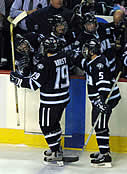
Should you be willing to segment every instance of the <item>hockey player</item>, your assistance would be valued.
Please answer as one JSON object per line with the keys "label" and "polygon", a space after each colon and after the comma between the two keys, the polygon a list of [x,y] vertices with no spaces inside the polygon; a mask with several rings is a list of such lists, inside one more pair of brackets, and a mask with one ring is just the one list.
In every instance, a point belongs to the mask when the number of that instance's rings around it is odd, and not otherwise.
{"label": "hockey player", "polygon": [[60,40],[61,45],[62,43],[61,48],[65,49],[64,48],[70,43],[67,43],[67,39],[65,38],[66,36],[65,37],[67,30],[68,32],[68,25],[65,19],[59,14],[55,15],[52,16],[52,17],[48,19],[49,25],[49,27],[52,32],[51,31],[51,36],[55,37],[58,41]]}
{"label": "hockey player", "polygon": [[113,22],[105,24],[106,30],[106,34],[108,39],[109,38],[112,48],[112,55],[113,53],[116,60],[116,63],[118,71],[121,69],[122,69],[121,57],[123,52],[125,48],[125,45],[127,41],[127,21],[125,17],[125,14],[123,10],[116,10],[113,15]]}
{"label": "hockey player", "polygon": [[107,4],[103,1],[95,0],[97,1],[93,0],[84,0],[84,2],[82,4],[81,10],[84,14],[89,12],[95,15],[108,15],[108,11]]}
{"label": "hockey player", "polygon": [[[22,36],[18,34],[17,34],[15,39],[16,61],[16,67],[20,74],[29,75],[29,73],[34,70],[32,70],[40,58],[41,57],[37,56],[40,53],[44,54],[43,53],[43,41],[45,37],[43,34],[40,34],[33,32],[30,33],[28,33]],[[57,41],[61,49],[67,51],[71,49],[72,47],[72,46],[67,40],[65,36],[67,31],[68,31],[68,25],[65,19],[59,14],[58,15],[54,15],[50,18],[48,19],[49,23],[49,27],[52,32],[51,31],[50,36],[54,37]],[[75,68],[76,67],[72,65],[69,69],[70,73],[74,73]],[[75,39],[75,35],[73,34],[70,35],[73,37],[73,41]],[[36,56],[33,56],[35,55],[36,53]]]}
{"label": "hockey player", "polygon": [[123,53],[121,57],[122,67],[123,65],[122,72],[122,77],[127,78],[127,47],[126,47],[124,52]]}
{"label": "hockey player", "polygon": [[86,41],[82,48],[82,53],[84,57],[85,58],[80,58],[79,56],[75,59],[73,61],[76,65],[85,70],[86,74],[86,78],[88,89],[88,96],[91,102],[92,106],[92,126],[93,126],[100,112],[102,113],[101,117],[97,124],[95,128],[96,136],[97,141],[99,149],[99,152],[91,154],[89,158],[93,158],[91,161],[91,166],[96,167],[111,167],[112,158],[111,157],[109,143],[109,127],[108,125],[109,121],[112,111],[113,108],[115,108],[121,98],[118,86],[116,85],[109,100],[107,104],[105,104],[105,101],[113,85],[115,80],[113,76],[112,75],[108,60],[105,56],[101,54],[100,49],[100,45],[97,40],[93,39],[91,39]]}
{"label": "hockey player", "polygon": [[19,34],[17,34],[15,40],[15,55],[16,59],[15,60],[16,70],[21,74],[27,76],[29,75],[32,69],[33,56],[33,52],[35,51],[33,47],[31,45],[29,41],[24,37]]}
{"label": "hockey player", "polygon": [[111,54],[112,50],[111,44],[109,39],[106,34],[105,27],[105,25],[100,23],[98,23],[96,18],[93,14],[89,13],[84,13],[86,14],[82,14],[82,23],[83,29],[78,38],[76,39],[79,40],[81,47],[81,49],[83,45],[87,39],[95,38],[99,43],[100,41],[101,47],[101,53],[105,54],[107,57],[108,58],[112,73],[114,73],[114,76],[116,76],[116,61],[114,55]]}
{"label": "hockey player", "polygon": [[[40,54],[41,60],[36,66],[34,73],[27,77],[19,75],[17,72],[11,72],[10,77],[10,81],[14,83],[16,86],[25,88],[29,88],[33,90],[38,90],[36,89],[40,88],[40,102],[39,117],[39,121],[40,127],[44,135],[49,147],[51,151],[50,156],[49,155],[48,151],[45,152],[46,157],[44,159],[45,162],[57,162],[60,166],[64,164],[61,162],[68,160],[68,158],[63,158],[63,152],[60,146],[62,130],[59,122],[60,122],[63,111],[66,107],[70,100],[69,93],[69,73],[68,66],[69,64],[65,51],[60,51],[61,49],[60,45],[54,37],[47,37],[49,38],[45,38],[43,42],[44,54]],[[70,158],[71,162],[77,160],[77,156],[76,158]]]}

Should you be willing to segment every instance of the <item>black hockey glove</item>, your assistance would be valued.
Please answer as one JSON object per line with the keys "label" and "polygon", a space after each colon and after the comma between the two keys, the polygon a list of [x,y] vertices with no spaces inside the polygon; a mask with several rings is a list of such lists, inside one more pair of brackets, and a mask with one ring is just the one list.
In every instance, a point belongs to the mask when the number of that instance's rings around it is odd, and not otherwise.
{"label": "black hockey glove", "polygon": [[108,114],[111,113],[111,109],[109,105],[107,103],[106,105],[102,96],[98,96],[95,100],[94,98],[94,103],[93,104],[96,108],[97,106],[97,108],[100,112],[104,114]]}
{"label": "black hockey glove", "polygon": [[17,57],[15,58],[17,58],[15,62],[16,68],[17,71],[21,73],[19,74],[22,74],[26,76],[28,76],[30,72],[31,68],[30,57],[28,55],[24,55],[18,54],[16,55]]}
{"label": "black hockey glove", "polygon": [[21,83],[22,83],[23,76],[19,74],[16,72],[12,71],[10,74],[10,82],[14,83],[16,86],[21,87]]}

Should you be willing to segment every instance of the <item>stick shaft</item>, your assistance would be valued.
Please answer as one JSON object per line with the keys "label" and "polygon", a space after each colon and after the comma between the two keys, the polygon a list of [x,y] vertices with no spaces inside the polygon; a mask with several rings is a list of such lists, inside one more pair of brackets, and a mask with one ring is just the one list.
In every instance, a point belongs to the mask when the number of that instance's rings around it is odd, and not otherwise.
{"label": "stick shaft", "polygon": [[[14,49],[14,45],[13,32],[13,25],[11,22],[10,27],[11,41],[12,55],[13,71],[15,71],[15,60]],[[17,88],[15,85],[15,95],[16,109],[16,113],[18,114],[17,117],[17,125],[19,126],[20,125],[19,112],[18,99],[18,95]]]}

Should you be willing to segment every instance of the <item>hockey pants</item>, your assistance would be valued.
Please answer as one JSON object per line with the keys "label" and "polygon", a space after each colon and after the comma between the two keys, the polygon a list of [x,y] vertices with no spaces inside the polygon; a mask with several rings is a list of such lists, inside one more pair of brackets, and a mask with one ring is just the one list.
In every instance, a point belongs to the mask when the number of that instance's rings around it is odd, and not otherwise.
{"label": "hockey pants", "polygon": [[[109,141],[109,125],[108,127],[110,117],[112,112],[112,110],[118,103],[118,101],[111,102],[110,100],[110,103],[109,103],[111,107],[111,112],[107,114],[102,114],[95,128],[96,136],[97,141],[100,152],[100,153],[104,154],[105,153],[110,152]],[[92,126],[93,126],[99,114],[99,112],[97,108],[93,106],[92,111]]]}
{"label": "hockey pants", "polygon": [[59,150],[60,143],[61,139],[61,135],[62,133],[60,123],[59,123],[61,119],[62,115],[63,112],[65,107],[66,107],[66,104],[59,104],[61,105],[56,105],[49,107],[50,106],[45,106],[41,105],[39,112],[39,121],[40,127],[42,131],[42,132],[44,135],[49,147],[53,152]]}

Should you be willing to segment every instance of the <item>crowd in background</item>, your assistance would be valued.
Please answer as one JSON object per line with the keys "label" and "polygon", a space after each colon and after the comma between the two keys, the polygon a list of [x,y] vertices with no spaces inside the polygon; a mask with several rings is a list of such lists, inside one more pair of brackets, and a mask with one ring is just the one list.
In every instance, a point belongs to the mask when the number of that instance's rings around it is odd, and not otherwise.
{"label": "crowd in background", "polygon": [[[10,34],[10,24],[7,19],[8,16],[11,15],[11,17],[15,18],[19,13],[19,12],[16,14],[12,13],[14,5],[14,0],[1,0],[0,7],[0,69],[4,70],[2,69],[8,70],[12,69],[12,55],[11,51]],[[113,15],[114,11],[121,9],[127,14],[127,2],[124,0],[114,0],[110,1],[106,0],[84,0],[84,12],[90,12],[96,15],[105,15],[109,16]],[[74,9],[76,5],[81,3],[81,0],[64,0],[64,6],[71,10],[73,10]],[[45,1],[46,2],[42,1],[44,5],[40,5],[39,1],[34,1],[36,2],[34,5],[34,9],[30,10],[29,14],[40,8],[43,8],[49,5],[49,0],[45,0]],[[20,26],[22,27],[20,28],[17,27],[18,33],[20,29],[20,33],[21,32],[27,29],[21,28],[23,27],[21,26],[26,24],[23,22],[21,22]],[[24,1],[22,0],[18,1],[21,3],[21,2],[24,3]]]}

